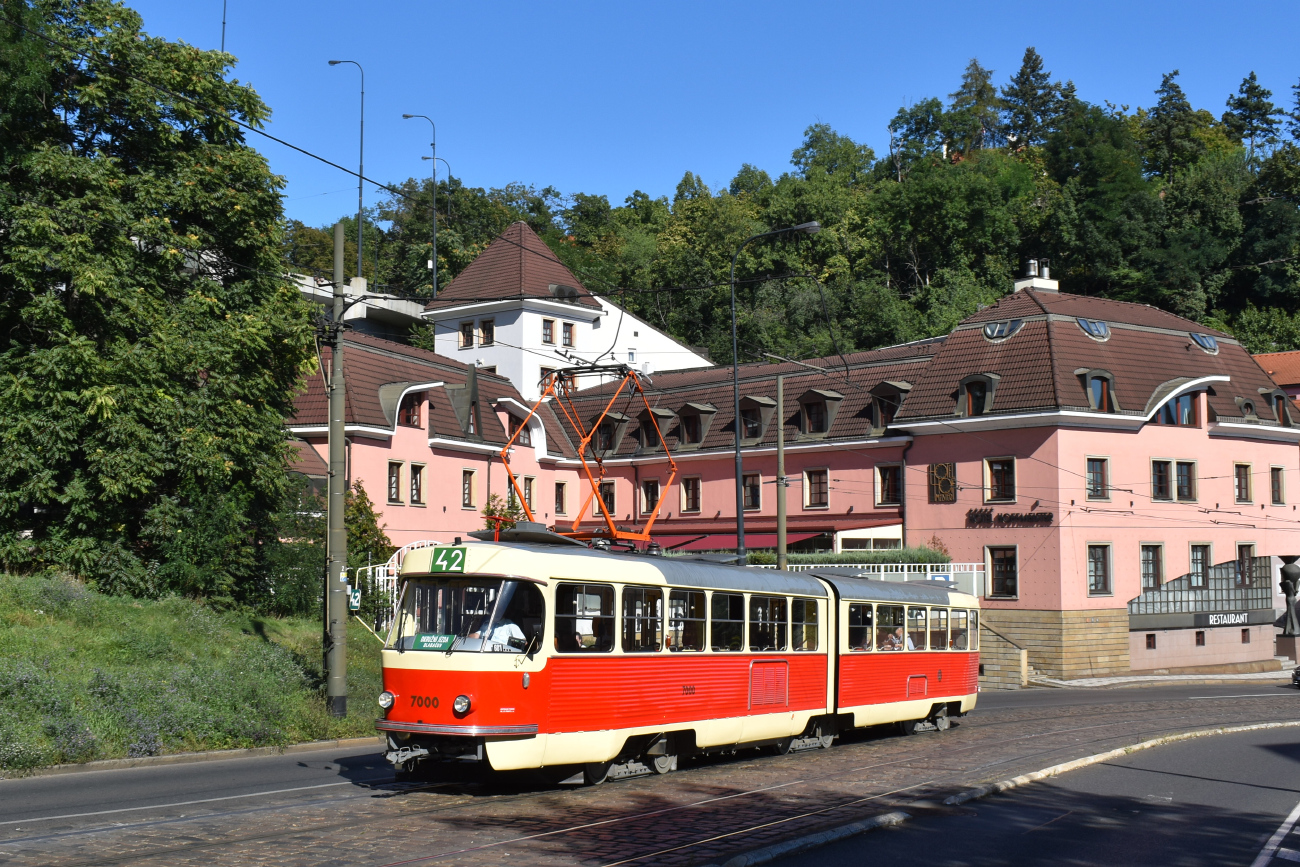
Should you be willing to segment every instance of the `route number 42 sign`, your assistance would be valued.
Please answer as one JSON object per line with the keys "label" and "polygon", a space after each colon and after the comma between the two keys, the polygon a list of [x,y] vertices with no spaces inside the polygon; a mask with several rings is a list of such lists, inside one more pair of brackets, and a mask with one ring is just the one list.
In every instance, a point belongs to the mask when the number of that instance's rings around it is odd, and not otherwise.
{"label": "route number 42 sign", "polygon": [[435,553],[431,560],[430,571],[434,573],[464,573],[466,549],[462,547],[439,547],[435,549]]}

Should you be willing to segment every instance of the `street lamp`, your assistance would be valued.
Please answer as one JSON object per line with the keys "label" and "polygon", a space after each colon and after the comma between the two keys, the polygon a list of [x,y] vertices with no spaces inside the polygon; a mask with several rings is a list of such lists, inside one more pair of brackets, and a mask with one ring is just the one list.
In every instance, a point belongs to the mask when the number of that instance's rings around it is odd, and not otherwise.
{"label": "street lamp", "polygon": [[432,297],[437,298],[437,214],[436,195],[437,191],[436,168],[437,161],[436,152],[436,125],[432,119],[424,115],[402,114],[403,119],[421,118],[426,120],[430,123],[432,132],[431,149],[431,156],[427,158],[431,161],[432,177],[433,212],[432,235],[432,257],[430,261],[430,268],[432,272]]}
{"label": "street lamp", "polygon": [[329,65],[350,64],[355,65],[361,73],[360,111],[360,138],[358,184],[358,204],[357,227],[358,240],[357,261],[357,279],[362,278],[363,254],[362,245],[363,213],[364,149],[364,70],[358,62],[350,60],[328,60]]}
{"label": "street lamp", "polygon": [[[789,233],[817,234],[822,226],[816,221],[810,222],[757,234],[748,238],[737,248],[732,261],[730,275],[732,340],[733,344],[733,397],[735,448],[735,481],[737,520],[737,564],[743,565],[747,554],[745,542],[744,517],[743,469],[741,449],[741,422],[739,402],[739,373],[735,278],[736,262],[741,251],[751,242],[762,238]],[[778,424],[783,424],[783,407],[777,407]]]}

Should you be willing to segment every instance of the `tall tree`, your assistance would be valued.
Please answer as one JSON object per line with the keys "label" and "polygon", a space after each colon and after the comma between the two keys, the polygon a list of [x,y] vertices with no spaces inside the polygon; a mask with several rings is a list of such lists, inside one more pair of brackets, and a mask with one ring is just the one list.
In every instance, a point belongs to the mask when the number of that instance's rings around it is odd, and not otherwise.
{"label": "tall tree", "polygon": [[1271,101],[1272,92],[1259,84],[1255,72],[1251,71],[1243,80],[1237,93],[1229,96],[1226,103],[1227,111],[1223,114],[1222,121],[1227,130],[1248,147],[1248,158],[1253,164],[1257,145],[1265,147],[1276,143],[1281,118],[1286,115]]}
{"label": "tall tree", "polygon": [[1195,111],[1177,81],[1179,69],[1163,75],[1161,85],[1156,92],[1158,99],[1156,106],[1151,109],[1145,123],[1148,140],[1148,170],[1167,179],[1172,178],[1176,171],[1189,165],[1205,151],[1205,145],[1195,134],[1199,126]]}
{"label": "tall tree", "polygon": [[6,77],[0,128],[0,365],[0,562],[10,568],[56,568],[87,577],[107,589],[146,593],[179,592],[226,600],[246,598],[260,585],[259,553],[273,512],[287,492],[285,418],[313,355],[309,308],[282,275],[280,181],[245,140],[239,122],[259,126],[270,112],[251,88],[225,78],[231,56],[147,36],[136,13],[108,0],[11,0],[0,23],[0,74]]}
{"label": "tall tree", "polygon": [[1002,106],[997,89],[992,82],[994,71],[982,67],[977,58],[972,58],[963,73],[960,87],[949,95],[951,112],[963,120],[958,127],[964,140],[960,146],[963,151],[980,149],[997,146],[1001,142],[1002,134],[1000,118]]}
{"label": "tall tree", "polygon": [[1051,128],[1053,119],[1059,112],[1059,85],[1051,83],[1049,72],[1044,70],[1043,59],[1031,45],[1026,50],[1020,68],[1007,85],[1001,89],[1006,121],[1005,126],[1007,138],[1016,146],[1028,146],[1040,144]]}

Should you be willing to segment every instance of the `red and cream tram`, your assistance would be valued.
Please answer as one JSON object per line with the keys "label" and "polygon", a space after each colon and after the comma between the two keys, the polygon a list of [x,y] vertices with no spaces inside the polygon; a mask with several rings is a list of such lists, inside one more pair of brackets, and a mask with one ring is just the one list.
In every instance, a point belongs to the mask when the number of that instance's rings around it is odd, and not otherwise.
{"label": "red and cream tram", "polygon": [[565,766],[582,771],[589,783],[644,770],[667,773],[680,756],[770,744],[777,752],[829,744],[841,730],[897,722],[907,730],[948,727],[948,719],[973,709],[977,691],[978,600],[938,582],[898,583],[858,579],[835,569],[797,573],[722,565],[704,560],[606,552],[548,533],[521,530],[501,533],[504,540],[410,551],[402,565],[398,615],[383,651],[384,717],[376,726],[388,736],[388,758],[401,773],[433,759],[479,759],[498,770]]}

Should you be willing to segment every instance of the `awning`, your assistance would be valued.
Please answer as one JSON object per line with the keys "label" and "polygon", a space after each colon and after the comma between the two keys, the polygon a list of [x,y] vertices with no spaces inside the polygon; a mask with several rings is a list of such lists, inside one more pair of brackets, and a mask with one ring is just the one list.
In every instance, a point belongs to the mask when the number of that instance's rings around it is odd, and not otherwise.
{"label": "awning", "polygon": [[[734,550],[737,546],[737,534],[708,534],[704,535],[656,535],[652,538],[666,550],[683,551]],[[746,545],[748,549],[761,548],[774,548],[777,544],[777,535],[773,533],[746,534]],[[787,533],[787,545],[826,534],[814,532]]]}

